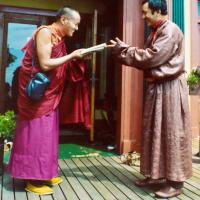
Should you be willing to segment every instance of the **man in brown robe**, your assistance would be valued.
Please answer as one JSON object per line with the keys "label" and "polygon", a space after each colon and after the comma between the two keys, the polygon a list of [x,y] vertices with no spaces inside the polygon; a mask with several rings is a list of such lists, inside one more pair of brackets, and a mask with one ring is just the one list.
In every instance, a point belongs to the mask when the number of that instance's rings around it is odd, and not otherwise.
{"label": "man in brown robe", "polygon": [[[155,1],[157,0],[145,0],[142,4],[142,17],[146,20],[147,24],[152,30],[147,42],[147,47],[144,49],[129,46],[117,38],[111,41],[111,46],[116,56],[120,62],[126,65],[134,67],[144,72],[144,77],[147,82],[147,87],[145,95],[142,141],[140,171],[147,178],[136,181],[135,185],[142,187],[149,186],[153,184],[159,184],[161,189],[154,194],[159,197],[168,198],[181,194],[182,190],[183,182],[192,176],[192,167],[191,134],[187,91],[187,87],[184,72],[184,53],[183,34],[177,25],[167,19],[167,5],[165,0]],[[160,183],[165,182],[165,184]]]}

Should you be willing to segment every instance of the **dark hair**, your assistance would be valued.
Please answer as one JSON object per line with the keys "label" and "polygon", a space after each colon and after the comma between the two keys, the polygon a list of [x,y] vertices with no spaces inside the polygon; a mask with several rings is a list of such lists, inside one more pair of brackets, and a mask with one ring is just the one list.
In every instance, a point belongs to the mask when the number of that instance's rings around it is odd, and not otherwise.
{"label": "dark hair", "polygon": [[76,10],[69,7],[64,7],[60,8],[57,12],[56,16],[56,20],[60,19],[63,15],[71,19],[71,17],[72,19],[74,15],[72,14],[77,13],[78,14],[80,13]]}
{"label": "dark hair", "polygon": [[158,11],[160,10],[162,15],[167,15],[168,11],[167,10],[167,4],[166,0],[143,0],[142,4],[148,3],[149,4],[149,8],[154,12],[154,11]]}

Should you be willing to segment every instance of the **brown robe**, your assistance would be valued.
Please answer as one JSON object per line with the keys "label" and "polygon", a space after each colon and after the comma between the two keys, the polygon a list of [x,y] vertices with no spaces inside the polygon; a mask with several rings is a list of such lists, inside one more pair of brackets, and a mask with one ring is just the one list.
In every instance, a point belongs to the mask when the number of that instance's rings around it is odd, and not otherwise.
{"label": "brown robe", "polygon": [[180,29],[173,22],[166,20],[157,30],[149,47],[145,49],[140,49],[136,47],[128,47],[121,51],[118,57],[123,64],[135,67],[144,71],[144,75],[147,82],[147,89],[145,95],[143,122],[142,144],[141,155],[141,164],[140,168],[142,175],[149,176],[154,179],[165,178],[171,181],[184,181],[192,176],[192,169],[191,134],[188,102],[187,87],[184,72],[184,54],[183,35]]}

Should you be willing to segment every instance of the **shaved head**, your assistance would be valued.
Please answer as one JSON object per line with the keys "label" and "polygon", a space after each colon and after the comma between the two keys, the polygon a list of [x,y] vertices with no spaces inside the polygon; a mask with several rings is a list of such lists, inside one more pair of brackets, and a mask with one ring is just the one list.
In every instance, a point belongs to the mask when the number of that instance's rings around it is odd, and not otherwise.
{"label": "shaved head", "polygon": [[73,9],[69,7],[63,7],[59,9],[57,13],[56,18],[58,20],[63,16],[67,17],[69,19],[74,19],[74,17],[79,16],[80,16],[79,12],[74,9]]}

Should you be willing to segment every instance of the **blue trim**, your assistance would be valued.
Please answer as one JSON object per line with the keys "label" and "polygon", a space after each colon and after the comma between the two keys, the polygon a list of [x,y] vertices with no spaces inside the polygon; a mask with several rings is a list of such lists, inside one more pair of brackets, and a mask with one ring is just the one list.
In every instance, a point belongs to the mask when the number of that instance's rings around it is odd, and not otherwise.
{"label": "blue trim", "polygon": [[172,18],[173,22],[177,24],[183,32],[184,34],[184,0],[173,0],[172,3]]}

